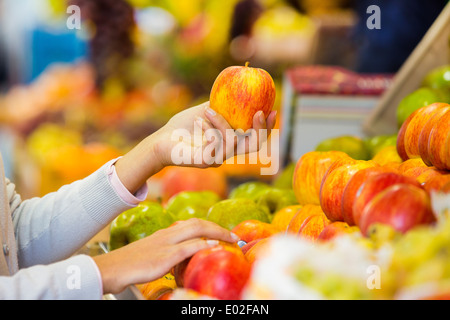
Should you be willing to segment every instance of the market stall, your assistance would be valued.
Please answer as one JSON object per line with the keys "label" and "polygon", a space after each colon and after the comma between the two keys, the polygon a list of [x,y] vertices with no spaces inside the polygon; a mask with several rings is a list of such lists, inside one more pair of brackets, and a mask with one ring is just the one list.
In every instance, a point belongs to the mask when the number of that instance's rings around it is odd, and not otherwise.
{"label": "market stall", "polygon": [[[293,1],[215,1],[77,0],[69,1],[41,1],[46,5],[45,23],[39,22],[31,32],[33,41],[24,47],[39,47],[30,68],[23,67],[24,56],[12,63],[9,72],[16,76],[0,97],[0,146],[8,176],[14,180],[23,199],[42,196],[89,175],[110,160],[122,156],[181,111],[207,101],[236,129],[245,131],[254,114],[263,108],[267,120],[271,111],[278,111],[273,133],[259,150],[243,156],[234,155],[220,166],[205,169],[170,166],[148,179],[148,197],[135,208],[122,213],[79,252],[93,256],[106,254],[186,220],[196,218],[211,221],[235,233],[242,240],[236,244],[222,244],[210,250],[204,250],[169,270],[166,275],[152,282],[135,284],[119,295],[105,295],[103,299],[176,300],[287,300],[334,299],[343,300],[450,299],[450,78],[449,42],[450,4],[446,6],[399,72],[360,73],[355,67],[355,45],[348,38],[359,19],[346,1]],[[67,35],[66,19],[71,16],[66,10],[69,4],[81,9],[82,28]],[[57,57],[62,47],[70,51],[70,63]],[[57,39],[53,38],[59,27],[65,30]],[[242,82],[252,88],[251,94],[243,89]],[[75,42],[75,50],[68,49]]]}

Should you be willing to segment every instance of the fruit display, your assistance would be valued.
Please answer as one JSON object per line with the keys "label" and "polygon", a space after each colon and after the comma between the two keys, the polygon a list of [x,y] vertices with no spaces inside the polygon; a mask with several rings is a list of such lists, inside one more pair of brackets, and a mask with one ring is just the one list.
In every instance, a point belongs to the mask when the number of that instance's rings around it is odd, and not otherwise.
{"label": "fruit display", "polygon": [[[134,208],[121,213],[109,224],[108,250],[116,250],[188,219],[203,219],[221,226],[239,237],[238,243],[219,242],[217,246],[202,250],[171,268],[161,279],[135,285],[146,300],[353,300],[450,299],[450,69],[448,65],[430,71],[417,88],[401,101],[392,120],[399,125],[395,134],[366,137],[349,134],[328,138],[296,159],[281,159],[280,170],[267,176],[261,173],[265,158],[249,163],[250,155],[242,156],[246,163],[238,163],[236,154],[220,166],[208,168],[172,166],[165,168],[147,181],[149,197]],[[260,111],[266,118],[275,110],[279,120],[293,115],[281,114],[284,64],[274,64],[285,55],[264,57],[266,53],[287,50],[286,45],[314,39],[314,21],[299,11],[299,1],[140,0],[102,1],[69,0],[83,9],[83,22],[89,26],[91,55],[88,60],[71,65],[53,65],[30,84],[16,86],[0,97],[0,124],[7,124],[19,136],[30,170],[26,178],[34,196],[42,196],[90,174],[112,159],[116,159],[167,123],[172,116],[185,109],[209,100],[211,109],[224,117],[239,137],[247,137],[255,116]],[[374,76],[373,83],[356,81],[360,76],[339,67],[331,74],[326,66],[306,66],[295,76],[301,78],[302,91],[323,94],[339,90],[348,95],[377,95],[388,85]],[[143,26],[136,13],[151,14],[156,7],[170,20],[171,28],[154,30],[160,21],[156,19]],[[339,1],[304,1],[304,10],[318,14],[334,9]],[[277,157],[279,149],[271,148],[270,139],[264,144],[271,152],[271,159]],[[66,9],[57,1],[51,0],[61,10]],[[363,90],[355,90],[355,81]],[[278,121],[274,129],[283,129]]]}
{"label": "fruit display", "polygon": [[[275,177],[271,183],[255,180],[242,183],[230,189],[225,197],[206,196],[205,191],[181,193],[165,205],[172,208],[177,201],[189,211],[200,202],[193,196],[203,197],[205,205],[195,217],[210,220],[230,230],[245,242],[241,249],[235,245],[222,243],[212,249],[203,250],[173,269],[172,274],[177,285],[167,290],[167,283],[161,290],[165,292],[164,299],[179,299],[183,297],[203,299],[236,300],[243,299],[402,299],[444,299],[450,293],[447,250],[450,225],[450,171],[426,164],[417,151],[415,157],[403,161],[391,136],[373,139],[388,142],[366,160],[356,159],[341,151],[311,151],[300,158],[295,165],[285,171],[290,173],[291,187],[279,188]],[[427,119],[431,122],[434,114],[446,108],[445,104],[435,104],[416,110],[418,114],[430,113]],[[396,158],[385,157],[384,161],[373,161],[387,147],[398,152]],[[446,122],[436,122],[431,131],[446,131]],[[407,150],[412,150],[411,141],[419,141],[409,137]],[[381,144],[373,143],[375,149]]]}

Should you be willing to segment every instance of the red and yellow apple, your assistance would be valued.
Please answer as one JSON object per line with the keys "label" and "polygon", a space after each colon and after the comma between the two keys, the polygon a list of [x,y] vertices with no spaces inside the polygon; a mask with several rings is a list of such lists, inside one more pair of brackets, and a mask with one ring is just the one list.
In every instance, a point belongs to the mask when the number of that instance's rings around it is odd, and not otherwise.
{"label": "red and yellow apple", "polygon": [[432,191],[438,191],[446,184],[450,181],[450,172],[442,170],[438,170],[434,168],[430,168],[429,170],[421,174],[416,180],[421,184],[424,189],[430,193]]}
{"label": "red and yellow apple", "polygon": [[323,210],[330,221],[344,221],[344,218],[342,210],[342,199],[344,191],[348,183],[354,174],[363,169],[377,166],[373,161],[355,161],[354,163],[341,165],[330,172],[331,167],[323,179],[320,191],[320,203]]}
{"label": "red and yellow apple", "polygon": [[177,285],[173,275],[169,273],[161,278],[145,284],[137,285],[138,289],[146,300],[160,300],[163,295],[170,294],[177,286]]}
{"label": "red and yellow apple", "polygon": [[419,138],[421,134],[422,130],[427,122],[435,113],[439,109],[448,105],[444,103],[434,103],[430,105],[419,109],[412,113],[404,123],[400,129],[398,135],[397,146],[397,150],[401,158],[405,161],[408,159],[420,157],[419,146]]}
{"label": "red and yellow apple", "polygon": [[398,168],[398,172],[403,175],[416,179],[423,173],[431,169],[430,168],[430,167],[425,164],[421,158],[412,158],[414,159],[409,159],[403,162]]}
{"label": "red and yellow apple", "polygon": [[265,239],[260,239],[255,242],[252,242],[252,245],[247,249],[246,250],[245,255],[244,253],[246,259],[251,266],[267,252],[267,248],[265,247],[269,244],[270,238],[263,238]]}
{"label": "red and yellow apple", "polygon": [[387,188],[393,185],[401,183],[406,184],[411,184],[415,186],[420,188],[420,184],[414,179],[397,173],[389,172],[384,173],[379,173],[375,175],[368,178],[365,183],[361,186],[353,205],[353,218],[357,226],[360,226],[360,220],[363,212],[368,203],[379,193],[383,191]]}
{"label": "red and yellow apple", "polygon": [[277,228],[271,224],[267,223],[257,220],[245,220],[232,229],[231,231],[238,236],[242,240],[248,243],[254,240],[270,237],[279,232]]}
{"label": "red and yellow apple", "polygon": [[376,223],[389,225],[399,232],[404,233],[419,225],[429,224],[435,221],[431,205],[430,197],[425,190],[412,184],[406,184],[400,183],[391,186],[379,193],[368,202],[361,215],[360,226],[362,233],[366,235],[371,225]]}
{"label": "red and yellow apple", "polygon": [[271,222],[272,225],[280,232],[285,232],[290,222],[295,215],[302,207],[301,205],[292,205],[294,206],[289,206],[282,209],[275,213]]}
{"label": "red and yellow apple", "polygon": [[191,259],[186,268],[184,278],[184,287],[205,295],[221,300],[239,300],[241,297],[241,293],[249,278],[251,270],[251,265],[245,257],[242,251],[222,246],[219,246],[202,250],[196,253]]}
{"label": "red and yellow apple", "polygon": [[296,198],[300,205],[312,204],[316,205],[320,205],[320,189],[323,178],[332,164],[337,160],[342,159],[346,159],[349,161],[355,161],[346,154],[346,153],[338,151],[320,152],[314,151],[305,154],[299,159],[296,165],[293,176],[293,188]]}
{"label": "red and yellow apple", "polygon": [[434,126],[430,132],[429,139],[428,155],[428,159],[433,166],[438,169],[443,170],[450,170],[450,110],[448,110],[439,120]]}
{"label": "red and yellow apple", "polygon": [[317,240],[319,236],[326,226],[328,226],[331,222],[323,212],[317,213],[310,216],[305,220],[299,230],[297,235],[303,238],[313,242]]}
{"label": "red and yellow apple", "polygon": [[315,205],[309,204],[304,206],[299,210],[297,212],[291,220],[286,230],[287,235],[288,234],[298,234],[298,233],[306,219],[313,215],[318,214],[322,214],[324,215],[323,211],[320,205]]}
{"label": "red and yellow apple", "polygon": [[450,106],[444,106],[435,111],[433,116],[426,122],[420,133],[419,140],[418,145],[419,143],[419,153],[422,159],[427,166],[433,166],[429,158],[430,136],[431,132],[433,128],[441,123],[441,118],[450,110]]}
{"label": "red and yellow apple", "polygon": [[254,115],[261,110],[267,119],[273,108],[276,96],[276,90],[274,82],[270,74],[266,71],[262,69],[249,67],[248,63],[244,66],[235,66],[229,67],[222,71],[216,79],[213,85],[210,96],[210,107],[224,117],[228,122],[232,128],[236,130],[241,129],[245,131],[252,128]]}
{"label": "red and yellow apple", "polygon": [[350,234],[355,232],[359,232],[359,228],[357,227],[348,225],[346,222],[338,221],[336,221],[326,226],[323,230],[318,237],[319,242],[320,241],[329,241],[341,235]]}

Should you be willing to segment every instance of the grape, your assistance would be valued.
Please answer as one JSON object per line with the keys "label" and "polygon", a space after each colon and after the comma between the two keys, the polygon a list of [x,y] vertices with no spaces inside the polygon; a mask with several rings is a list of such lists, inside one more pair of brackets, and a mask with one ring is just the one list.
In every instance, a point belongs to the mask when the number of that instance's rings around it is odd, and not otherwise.
{"label": "grape", "polygon": [[132,38],[132,32],[135,26],[134,13],[133,7],[125,0],[69,0],[69,3],[80,7],[82,19],[91,23],[94,27],[92,36],[89,42],[90,52],[90,59],[96,71],[96,79],[97,87],[101,89],[108,78],[123,78],[126,62],[134,55],[135,47]]}

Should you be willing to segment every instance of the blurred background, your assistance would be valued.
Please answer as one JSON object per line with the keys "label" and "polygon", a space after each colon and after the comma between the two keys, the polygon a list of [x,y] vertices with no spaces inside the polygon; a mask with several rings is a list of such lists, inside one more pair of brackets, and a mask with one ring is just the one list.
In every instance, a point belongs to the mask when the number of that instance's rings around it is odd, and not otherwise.
{"label": "blurred background", "polygon": [[[122,154],[163,125],[172,116],[185,108],[207,101],[214,80],[223,69],[231,65],[244,65],[247,60],[253,66],[267,69],[275,79],[279,93],[275,108],[281,109],[284,73],[290,68],[298,66],[330,66],[365,74],[395,74],[417,45],[448,1],[436,0],[424,1],[305,0],[76,0],[0,0],[0,151],[3,157],[7,176],[16,182],[24,198],[42,195],[55,190],[62,185],[84,177],[112,158]],[[238,177],[259,174],[259,165],[234,165],[219,169],[225,176]],[[374,4],[381,8],[382,29],[372,30],[367,27],[367,8]],[[77,11],[67,10],[72,4],[80,8],[81,27],[73,29]]]}

